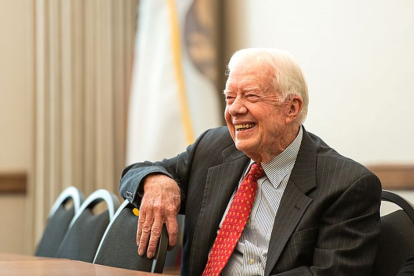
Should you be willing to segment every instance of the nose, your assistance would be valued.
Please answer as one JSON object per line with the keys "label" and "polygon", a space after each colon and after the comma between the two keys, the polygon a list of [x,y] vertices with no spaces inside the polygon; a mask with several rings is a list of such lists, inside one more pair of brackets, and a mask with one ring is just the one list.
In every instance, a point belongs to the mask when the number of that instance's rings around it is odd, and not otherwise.
{"label": "nose", "polygon": [[229,107],[229,113],[233,116],[235,116],[239,114],[245,114],[247,111],[247,109],[244,103],[244,98],[243,100],[240,96],[236,97],[234,101],[233,101]]}

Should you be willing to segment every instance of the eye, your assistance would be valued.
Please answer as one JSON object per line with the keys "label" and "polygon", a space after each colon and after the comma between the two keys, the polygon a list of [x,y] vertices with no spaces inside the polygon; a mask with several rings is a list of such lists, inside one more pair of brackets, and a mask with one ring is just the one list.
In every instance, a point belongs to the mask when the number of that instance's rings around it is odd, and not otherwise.
{"label": "eye", "polygon": [[229,103],[233,102],[235,98],[235,96],[231,95],[225,95],[226,102]]}
{"label": "eye", "polygon": [[247,94],[245,97],[250,101],[255,101],[259,99],[259,96],[256,94]]}

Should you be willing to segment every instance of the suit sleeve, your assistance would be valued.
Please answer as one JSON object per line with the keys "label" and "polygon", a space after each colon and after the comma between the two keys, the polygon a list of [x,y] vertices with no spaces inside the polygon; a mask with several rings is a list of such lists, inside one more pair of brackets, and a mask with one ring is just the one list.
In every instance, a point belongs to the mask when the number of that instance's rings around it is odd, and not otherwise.
{"label": "suit sleeve", "polygon": [[414,275],[414,255],[413,255],[409,257],[402,266],[400,270],[397,275],[398,276],[405,276]]}
{"label": "suit sleeve", "polygon": [[133,205],[139,208],[142,198],[139,192],[142,184],[145,177],[151,174],[164,174],[170,177],[176,181],[180,188],[182,196],[181,209],[185,203],[185,197],[188,186],[188,181],[195,152],[200,142],[208,131],[207,131],[199,137],[195,143],[187,147],[186,151],[170,159],[165,159],[159,162],[151,162],[147,161],[145,162],[132,164],[123,170],[120,182],[120,194],[124,199],[128,199]]}

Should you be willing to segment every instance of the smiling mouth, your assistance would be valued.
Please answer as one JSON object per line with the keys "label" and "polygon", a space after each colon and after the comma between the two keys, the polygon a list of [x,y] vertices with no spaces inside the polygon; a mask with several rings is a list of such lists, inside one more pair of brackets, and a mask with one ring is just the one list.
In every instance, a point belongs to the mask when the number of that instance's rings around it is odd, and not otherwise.
{"label": "smiling mouth", "polygon": [[237,131],[241,131],[253,128],[256,124],[252,123],[248,123],[250,124],[241,124],[235,125],[236,132]]}

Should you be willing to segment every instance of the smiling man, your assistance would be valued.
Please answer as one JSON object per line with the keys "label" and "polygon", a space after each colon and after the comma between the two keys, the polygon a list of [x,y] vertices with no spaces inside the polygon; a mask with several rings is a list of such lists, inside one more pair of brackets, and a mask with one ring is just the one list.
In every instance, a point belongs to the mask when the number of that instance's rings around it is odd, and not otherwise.
{"label": "smiling man", "polygon": [[[307,109],[307,91],[304,79],[301,73],[296,76],[291,76],[291,72],[287,72],[290,68],[283,68],[290,66],[282,58],[286,53],[274,51],[269,53],[261,52],[255,56],[255,50],[244,50],[234,55],[229,65],[229,75],[224,93],[226,98],[225,118],[231,135],[237,148],[243,152],[256,162],[262,162],[266,163],[285,150],[297,136],[301,123],[305,116],[300,116],[302,112],[305,114],[303,107],[304,100]],[[287,81],[289,77],[299,77],[301,87],[278,87]],[[280,58],[278,69],[276,64],[276,57]],[[283,95],[277,91],[284,91]],[[279,79],[279,84],[274,82]]]}
{"label": "smiling man", "polygon": [[308,102],[307,86],[300,68],[288,53],[278,49],[243,49],[235,53],[228,64],[229,74],[224,92],[226,100],[225,116],[227,127],[207,130],[183,153],[176,157],[158,162],[146,162],[134,164],[126,168],[121,177],[120,194],[140,209],[137,237],[138,254],[153,257],[163,222],[167,226],[170,248],[176,245],[178,228],[176,217],[179,212],[185,215],[185,231],[181,271],[181,275],[370,275],[376,252],[380,221],[379,214],[381,185],[377,177],[360,164],[339,154],[316,136],[306,131],[303,124],[307,114]]}

